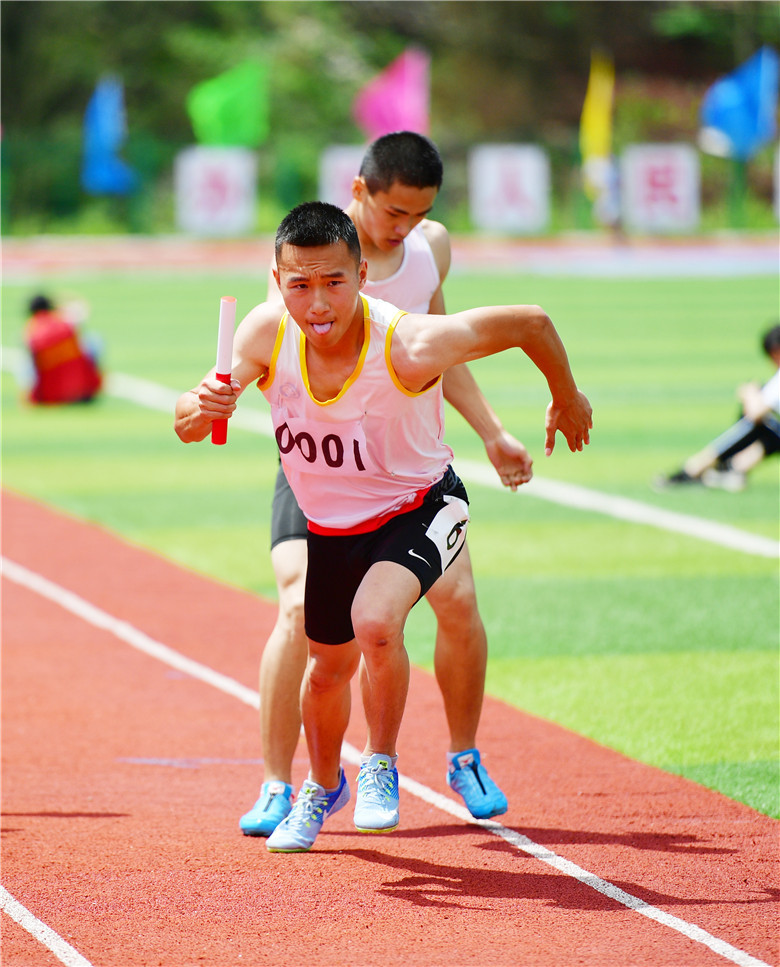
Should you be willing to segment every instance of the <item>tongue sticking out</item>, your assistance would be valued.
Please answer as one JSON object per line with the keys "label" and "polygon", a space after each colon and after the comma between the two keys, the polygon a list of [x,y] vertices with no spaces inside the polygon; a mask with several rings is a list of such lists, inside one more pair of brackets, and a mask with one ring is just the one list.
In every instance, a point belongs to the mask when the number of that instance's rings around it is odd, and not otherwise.
{"label": "tongue sticking out", "polygon": [[332,326],[332,322],[328,322],[326,323],[312,324],[312,327],[316,333],[320,334],[324,334],[328,332]]}

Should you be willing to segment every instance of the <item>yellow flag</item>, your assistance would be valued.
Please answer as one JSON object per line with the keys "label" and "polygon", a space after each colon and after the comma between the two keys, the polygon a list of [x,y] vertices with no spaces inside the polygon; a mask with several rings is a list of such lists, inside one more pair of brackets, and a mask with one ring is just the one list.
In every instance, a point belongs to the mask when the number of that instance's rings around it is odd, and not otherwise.
{"label": "yellow flag", "polygon": [[589,175],[589,171],[598,170],[610,159],[612,134],[612,108],[614,88],[614,65],[609,57],[594,51],[591,57],[590,74],[580,122],[580,151],[586,192],[592,200],[600,189]]}

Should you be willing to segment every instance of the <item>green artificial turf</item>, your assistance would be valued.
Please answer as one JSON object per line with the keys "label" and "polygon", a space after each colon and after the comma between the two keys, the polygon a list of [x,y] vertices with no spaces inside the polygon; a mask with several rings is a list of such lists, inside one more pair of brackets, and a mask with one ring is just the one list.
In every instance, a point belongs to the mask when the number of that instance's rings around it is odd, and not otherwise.
{"label": "green artificial turf", "polygon": [[[472,483],[471,555],[490,646],[489,693],[655,766],[686,776],[770,815],[780,816],[778,769],[778,562],[667,531]],[[758,346],[759,335],[777,313],[777,279],[589,279],[465,274],[453,274],[444,288],[450,312],[470,305],[524,301],[540,303],[550,313],[565,341],[577,380],[594,405],[593,443],[582,453],[570,454],[561,438],[552,458],[542,456],[545,381],[520,351],[477,362],[471,368],[505,425],[530,447],[538,477],[560,480],[778,538],[778,461],[762,464],[743,493],[654,491],[653,476],[671,470],[735,419],[737,382],[767,378],[771,371]],[[273,598],[275,590],[268,552],[270,502],[277,461],[272,440],[231,426],[227,448],[181,444],[172,431],[172,415],[107,395],[91,405],[40,409],[23,404],[15,377],[3,376],[3,485],[95,522],[200,572]],[[150,380],[179,392],[194,384],[213,363],[219,296],[237,295],[240,316],[264,296],[264,271],[256,282],[245,277],[136,275],[69,279],[66,286],[6,282],[3,291],[3,346],[19,347],[24,302],[41,285],[56,295],[66,288],[87,299],[93,312],[88,328],[102,337],[106,369]],[[407,644],[414,663],[432,668],[433,619],[424,603],[409,618]],[[448,410],[448,439],[459,457],[485,462],[482,444],[458,416]],[[260,394],[250,389],[240,405],[265,412]]]}

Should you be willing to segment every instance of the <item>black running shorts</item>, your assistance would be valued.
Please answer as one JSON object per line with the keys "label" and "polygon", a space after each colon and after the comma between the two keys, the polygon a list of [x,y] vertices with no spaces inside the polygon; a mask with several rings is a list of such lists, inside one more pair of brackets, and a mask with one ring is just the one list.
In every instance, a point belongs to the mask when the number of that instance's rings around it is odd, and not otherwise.
{"label": "black running shorts", "polygon": [[277,475],[272,503],[271,528],[271,549],[282,542],[290,540],[306,540],[308,532],[306,519],[298,504],[280,464]]}
{"label": "black running shorts", "polygon": [[772,414],[768,414],[758,425],[758,438],[762,443],[766,457],[780,452],[780,421]]}
{"label": "black running shorts", "polygon": [[714,442],[718,450],[718,461],[724,463],[740,452],[759,440],[763,446],[765,457],[780,452],[780,422],[774,414],[770,413],[764,417],[762,421],[754,424],[744,416]]}
{"label": "black running shorts", "polygon": [[347,642],[355,638],[351,617],[352,603],[358,588],[371,566],[380,561],[392,561],[412,571],[420,582],[420,598],[424,595],[458,555],[464,544],[468,520],[468,497],[464,486],[452,469],[448,468],[443,478],[428,491],[421,506],[392,518],[378,529],[365,534],[336,536],[308,533],[308,560],[305,601],[305,624],[307,636],[315,642],[334,645]]}

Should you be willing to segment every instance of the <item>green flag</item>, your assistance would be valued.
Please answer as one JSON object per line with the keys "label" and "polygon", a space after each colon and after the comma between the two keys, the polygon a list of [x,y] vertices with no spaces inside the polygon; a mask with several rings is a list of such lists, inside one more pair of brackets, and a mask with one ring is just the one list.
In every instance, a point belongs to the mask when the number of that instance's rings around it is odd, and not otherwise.
{"label": "green flag", "polygon": [[255,147],[261,144],[268,136],[269,123],[268,114],[268,67],[264,61],[252,60],[244,62],[217,76],[196,85],[188,94],[186,106],[197,141],[203,144],[212,145]]}

